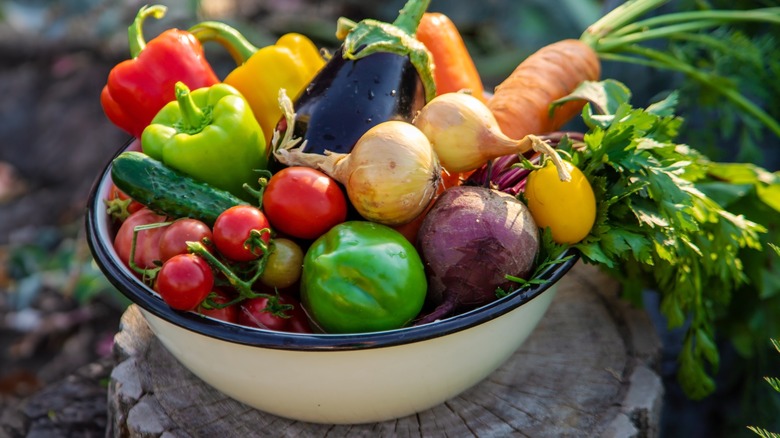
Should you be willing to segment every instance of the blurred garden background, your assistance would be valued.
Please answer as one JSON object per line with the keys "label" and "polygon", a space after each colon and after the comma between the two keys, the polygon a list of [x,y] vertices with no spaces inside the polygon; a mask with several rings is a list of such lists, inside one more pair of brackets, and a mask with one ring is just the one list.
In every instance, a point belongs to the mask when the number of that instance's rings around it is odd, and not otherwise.
{"label": "blurred garden background", "polygon": [[[107,358],[126,300],[113,289],[93,263],[83,236],[84,207],[94,178],[128,137],[105,118],[98,97],[111,67],[128,57],[127,28],[144,2],[133,0],[0,0],[0,413],[87,364]],[[722,316],[721,362],[717,375],[718,391],[701,401],[687,400],[675,380],[679,333],[667,329],[648,290],[647,308],[654,316],[665,346],[659,369],[664,379],[666,395],[662,436],[677,437],[756,436],[745,427],[752,424],[780,432],[780,395],[772,391],[763,376],[780,376],[780,355],[770,346],[770,336],[778,336],[780,293],[755,300],[734,298],[733,312]],[[576,38],[592,23],[620,2],[610,0],[433,0],[429,10],[445,13],[459,26],[488,90],[496,85],[523,59],[543,45],[564,38]],[[780,169],[780,138],[764,126],[723,101],[713,90],[679,75],[638,66],[606,62],[602,76],[622,81],[633,91],[632,103],[640,108],[664,97],[672,90],[680,90],[678,113],[687,119],[680,139],[717,161],[749,162],[773,172]],[[392,21],[404,1],[369,2],[361,0],[160,0],[170,9],[162,20],[148,20],[144,30],[148,40],[169,27],[186,28],[202,20],[220,20],[237,27],[258,47],[273,43],[279,35],[291,31],[303,33],[325,48],[336,49],[335,22],[340,15],[356,20],[369,17]],[[723,53],[713,55],[693,49],[686,41],[676,41],[670,48],[676,56],[693,60],[700,70],[718,77],[722,86],[733,86],[775,119],[780,119],[780,59],[778,26],[738,26],[713,34],[724,42]],[[715,8],[749,9],[779,5],[776,0],[677,0],[664,5],[663,11]],[[206,45],[207,55],[221,76],[236,66],[222,47]],[[771,226],[769,238],[778,243],[778,218],[756,217]],[[0,437],[4,433],[3,418],[0,414]],[[772,290],[780,290],[780,278]]]}

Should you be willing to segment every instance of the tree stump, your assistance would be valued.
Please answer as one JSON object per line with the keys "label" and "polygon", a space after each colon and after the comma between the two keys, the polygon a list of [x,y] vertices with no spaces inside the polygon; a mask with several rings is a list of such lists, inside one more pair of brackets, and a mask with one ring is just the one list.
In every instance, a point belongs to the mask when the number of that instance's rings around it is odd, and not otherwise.
{"label": "tree stump", "polygon": [[375,424],[345,425],[310,424],[279,417],[256,410],[231,399],[206,384],[183,367],[154,337],[137,308],[132,305],[124,315],[115,344],[116,365],[111,375],[108,393],[108,436],[139,437],[186,437],[311,436],[502,436],[555,437],[568,436],[633,437],[658,436],[663,390],[661,379],[655,370],[660,357],[661,345],[650,319],[644,311],[634,308],[618,297],[619,285],[595,267],[578,263],[560,282],[558,293],[536,330],[506,363],[475,387],[430,410],[395,420]]}

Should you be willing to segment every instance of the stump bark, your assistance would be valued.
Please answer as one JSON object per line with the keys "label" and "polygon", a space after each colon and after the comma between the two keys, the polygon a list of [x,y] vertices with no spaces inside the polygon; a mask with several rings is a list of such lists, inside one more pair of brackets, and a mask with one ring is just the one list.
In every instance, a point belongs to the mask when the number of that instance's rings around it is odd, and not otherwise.
{"label": "stump bark", "polygon": [[661,351],[660,341],[647,314],[619,298],[619,284],[594,267],[578,263],[560,282],[558,294],[535,331],[507,362],[482,382],[460,395],[430,410],[396,420],[364,425],[328,425],[304,423],[261,412],[231,399],[201,381],[181,365],[155,338],[137,308],[132,305],[124,315],[115,344],[116,365],[111,375],[108,393],[108,436],[137,437],[157,437],[342,436],[504,436],[537,437],[588,436],[611,437],[658,437],[663,390],[662,382],[656,371]]}

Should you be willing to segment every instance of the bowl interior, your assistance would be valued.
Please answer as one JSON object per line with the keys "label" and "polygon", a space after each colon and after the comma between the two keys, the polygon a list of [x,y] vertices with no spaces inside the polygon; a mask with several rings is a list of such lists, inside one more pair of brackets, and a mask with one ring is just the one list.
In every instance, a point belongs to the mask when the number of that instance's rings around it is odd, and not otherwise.
{"label": "bowl interior", "polygon": [[[87,240],[96,262],[111,283],[133,302],[146,311],[175,325],[220,340],[259,347],[292,350],[346,350],[384,347],[421,341],[458,332],[498,317],[536,298],[562,277],[579,260],[579,253],[571,247],[561,257],[569,257],[566,261],[549,267],[541,276],[546,282],[521,289],[479,308],[445,319],[422,325],[380,332],[349,334],[306,334],[279,332],[227,323],[191,312],[182,312],[171,309],[156,293],[133,274],[119,259],[113,247],[113,236],[112,225],[106,212],[104,203],[112,183],[110,175],[111,165],[110,161],[95,181],[88,201],[86,219]],[[129,141],[116,154],[138,147],[137,142]]]}

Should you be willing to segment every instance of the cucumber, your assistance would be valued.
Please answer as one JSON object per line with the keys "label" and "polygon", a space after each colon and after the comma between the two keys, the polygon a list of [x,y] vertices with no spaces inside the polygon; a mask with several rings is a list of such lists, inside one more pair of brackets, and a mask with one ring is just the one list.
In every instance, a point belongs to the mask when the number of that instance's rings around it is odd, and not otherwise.
{"label": "cucumber", "polygon": [[188,217],[200,220],[211,226],[223,211],[233,206],[247,203],[229,192],[216,188],[175,170],[141,152],[125,151],[112,160],[111,177],[115,185],[129,196],[154,211],[175,218]]}

